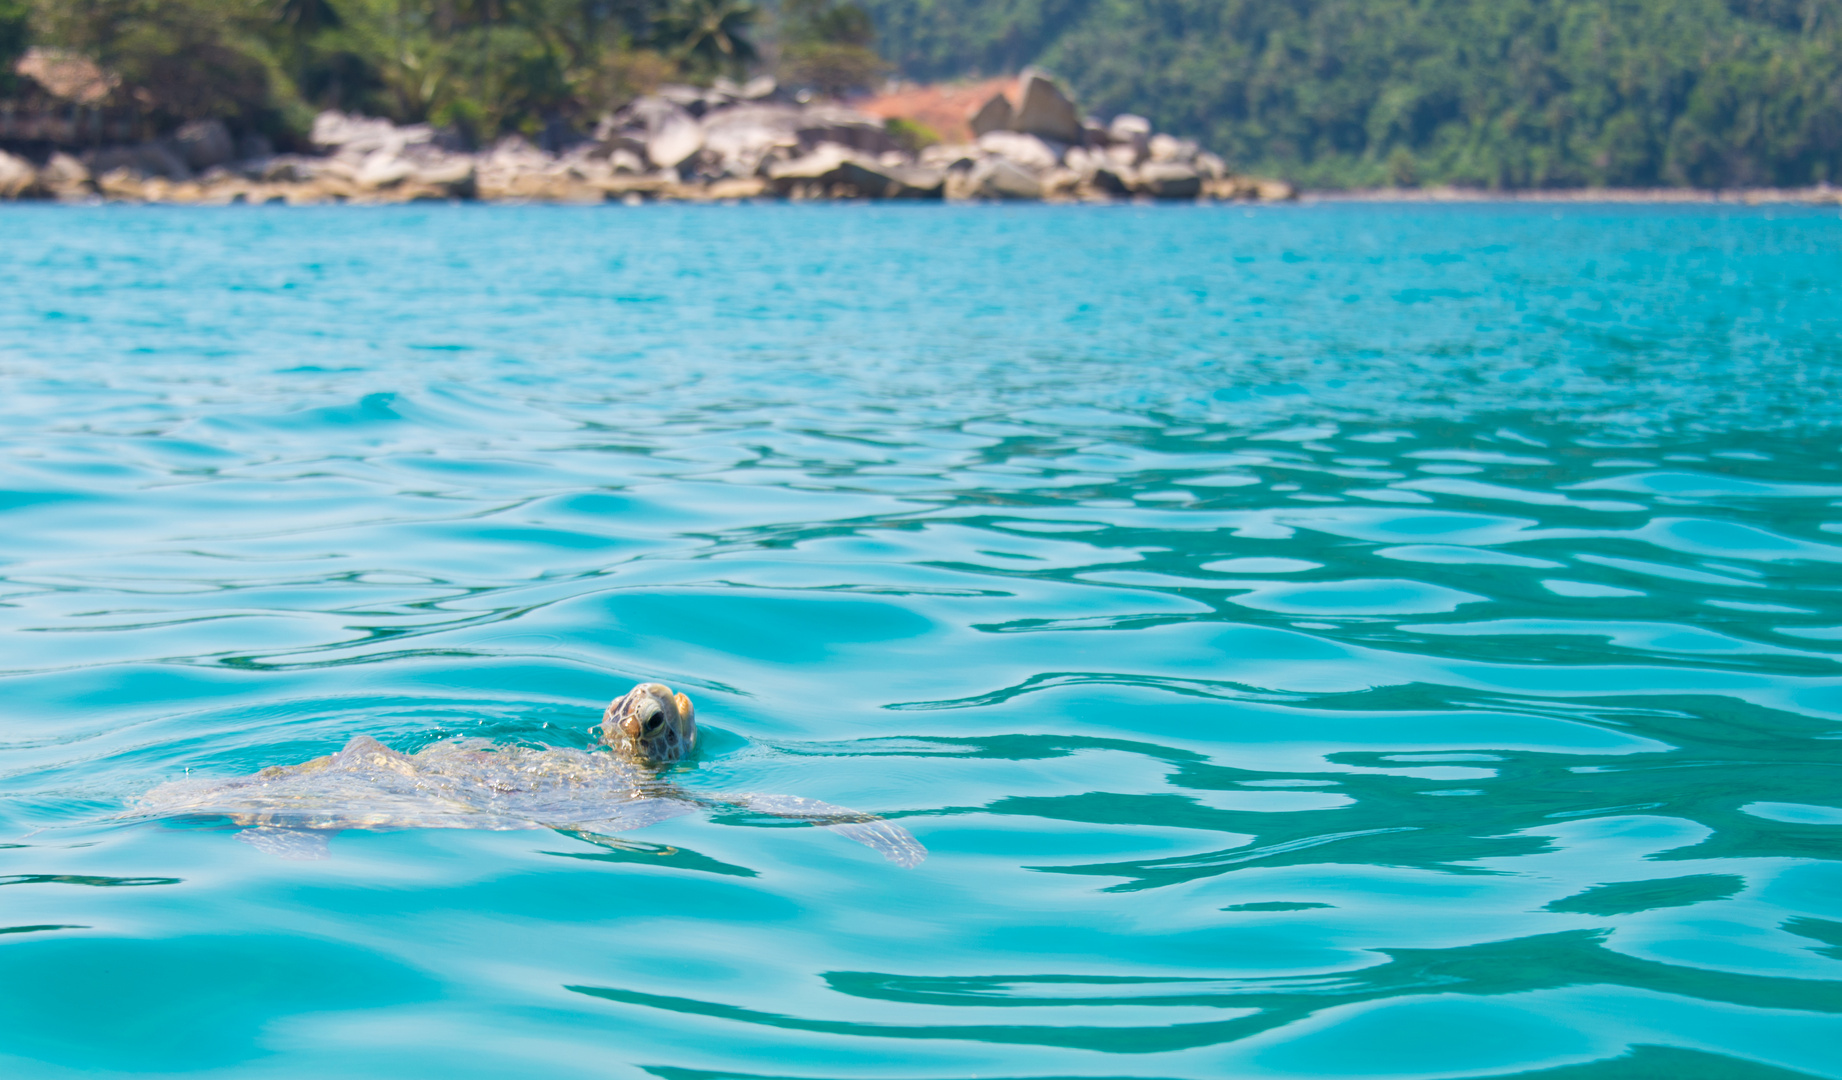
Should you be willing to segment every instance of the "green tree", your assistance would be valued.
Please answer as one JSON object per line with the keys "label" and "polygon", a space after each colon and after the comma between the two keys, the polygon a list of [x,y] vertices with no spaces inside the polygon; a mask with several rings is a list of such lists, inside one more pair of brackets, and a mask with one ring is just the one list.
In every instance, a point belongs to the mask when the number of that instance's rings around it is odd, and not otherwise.
{"label": "green tree", "polygon": [[30,39],[30,9],[25,0],[0,0],[0,95],[9,95],[16,92],[18,81],[13,68],[27,49]]}
{"label": "green tree", "polygon": [[1066,77],[1091,110],[1144,112],[1162,128],[1199,137],[1240,167],[1323,186],[1418,182],[1500,187],[1677,184],[1804,184],[1842,177],[1842,0],[1165,0],[862,0],[877,20],[883,50],[905,74],[924,79],[1004,72],[1036,62]]}
{"label": "green tree", "polygon": [[255,0],[41,0],[33,20],[47,44],[78,50],[122,78],[122,92],[148,112],[158,127],[172,127],[188,119],[219,118],[247,129],[274,128],[293,99],[292,87],[261,36],[273,15]]}
{"label": "green tree", "polygon": [[783,0],[781,7],[782,56],[780,73],[783,83],[807,87],[835,96],[870,86],[888,72],[888,66],[873,48],[877,33],[869,12],[856,2],[825,0]]}
{"label": "green tree", "polygon": [[654,35],[666,54],[677,60],[690,72],[697,75],[742,74],[758,54],[747,34],[760,13],[750,0],[673,0],[656,19]]}

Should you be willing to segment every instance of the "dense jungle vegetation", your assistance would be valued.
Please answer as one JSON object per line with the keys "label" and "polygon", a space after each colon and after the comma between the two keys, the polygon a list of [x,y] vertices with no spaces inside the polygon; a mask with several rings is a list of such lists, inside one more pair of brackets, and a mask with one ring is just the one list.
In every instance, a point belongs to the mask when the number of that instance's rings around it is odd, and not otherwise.
{"label": "dense jungle vegetation", "polygon": [[165,126],[209,116],[286,141],[304,131],[315,110],[329,108],[452,127],[476,142],[517,130],[533,136],[556,124],[591,126],[599,113],[663,81],[747,76],[765,63],[759,45],[763,30],[807,66],[855,62],[860,82],[879,81],[885,67],[868,46],[868,18],[854,5],[841,10],[827,0],[786,0],[771,27],[751,0],[0,0],[0,64],[10,74],[23,50],[35,46],[83,54],[120,79],[112,104],[149,111]]}
{"label": "dense jungle vegetation", "polygon": [[1241,168],[1279,174],[1312,187],[1450,182],[1487,187],[1603,185],[1796,185],[1842,180],[1842,0],[863,0],[879,24],[882,53],[909,77],[935,78],[1040,64],[1069,80],[1091,110],[1143,112],[1161,129],[1193,134]]}
{"label": "dense jungle vegetation", "polygon": [[758,7],[752,0],[0,0],[0,98],[18,92],[12,61],[33,45],[75,51],[98,61],[119,80],[116,99],[168,123],[212,115],[285,141],[323,106],[451,126],[471,139],[589,124],[609,106],[662,81],[770,73],[832,93],[873,84],[890,72],[925,80],[1008,73],[1033,63],[1057,73],[1094,113],[1141,112],[1160,129],[1194,135],[1244,170],[1283,176],[1314,187],[1447,182],[1488,187],[1606,185],[1797,185],[1842,179],[1842,0],[783,0]]}

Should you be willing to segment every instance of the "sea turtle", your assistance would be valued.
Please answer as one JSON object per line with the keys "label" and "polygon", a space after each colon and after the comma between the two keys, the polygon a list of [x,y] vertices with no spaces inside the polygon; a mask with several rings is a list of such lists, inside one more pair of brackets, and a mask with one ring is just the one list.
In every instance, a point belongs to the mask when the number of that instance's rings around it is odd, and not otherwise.
{"label": "sea turtle", "polygon": [[699,810],[731,808],[811,822],[871,847],[902,867],[913,867],[925,858],[925,850],[906,829],[875,816],[801,797],[773,795],[705,795],[684,790],[662,775],[662,768],[694,751],[698,735],[691,701],[660,683],[643,683],[608,705],[597,731],[606,749],[531,748],[495,745],[485,739],[463,738],[440,742],[412,755],[392,750],[369,736],[355,736],[338,753],[292,766],[270,766],[248,777],[229,780],[181,780],[156,786],[136,806],[137,817],[227,817],[243,828],[237,838],[263,851],[290,859],[325,858],[328,837],[340,831],[439,828],[499,830],[549,828],[591,837],[638,828]]}

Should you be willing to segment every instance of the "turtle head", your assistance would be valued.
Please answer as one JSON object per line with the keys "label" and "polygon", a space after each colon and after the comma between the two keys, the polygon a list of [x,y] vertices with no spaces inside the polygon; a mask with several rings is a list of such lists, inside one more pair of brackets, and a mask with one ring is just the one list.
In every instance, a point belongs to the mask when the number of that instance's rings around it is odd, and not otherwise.
{"label": "turtle head", "polygon": [[669,764],[689,754],[696,746],[696,730],[693,705],[687,696],[659,683],[642,683],[611,703],[604,713],[600,731],[602,740],[618,755],[636,763],[652,765]]}

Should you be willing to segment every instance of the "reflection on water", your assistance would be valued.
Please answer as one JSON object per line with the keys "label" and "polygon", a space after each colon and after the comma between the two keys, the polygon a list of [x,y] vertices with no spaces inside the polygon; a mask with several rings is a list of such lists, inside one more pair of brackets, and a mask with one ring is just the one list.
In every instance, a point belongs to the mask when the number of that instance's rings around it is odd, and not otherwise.
{"label": "reflection on water", "polygon": [[[1842,600],[1840,220],[1813,212],[1553,208],[756,209],[8,210],[0,314],[0,677],[0,1064],[9,1075],[222,1069],[239,1075],[797,1077],[1842,1076]],[[409,753],[454,736],[586,749],[605,700],[644,677],[691,693],[707,742],[678,778],[689,792],[788,792],[881,814],[914,831],[931,856],[911,871],[800,823],[737,813],[686,817],[620,835],[422,830],[346,834],[323,863],[264,858],[218,820],[125,823],[120,811],[157,784],[309,760],[366,733]]]}

